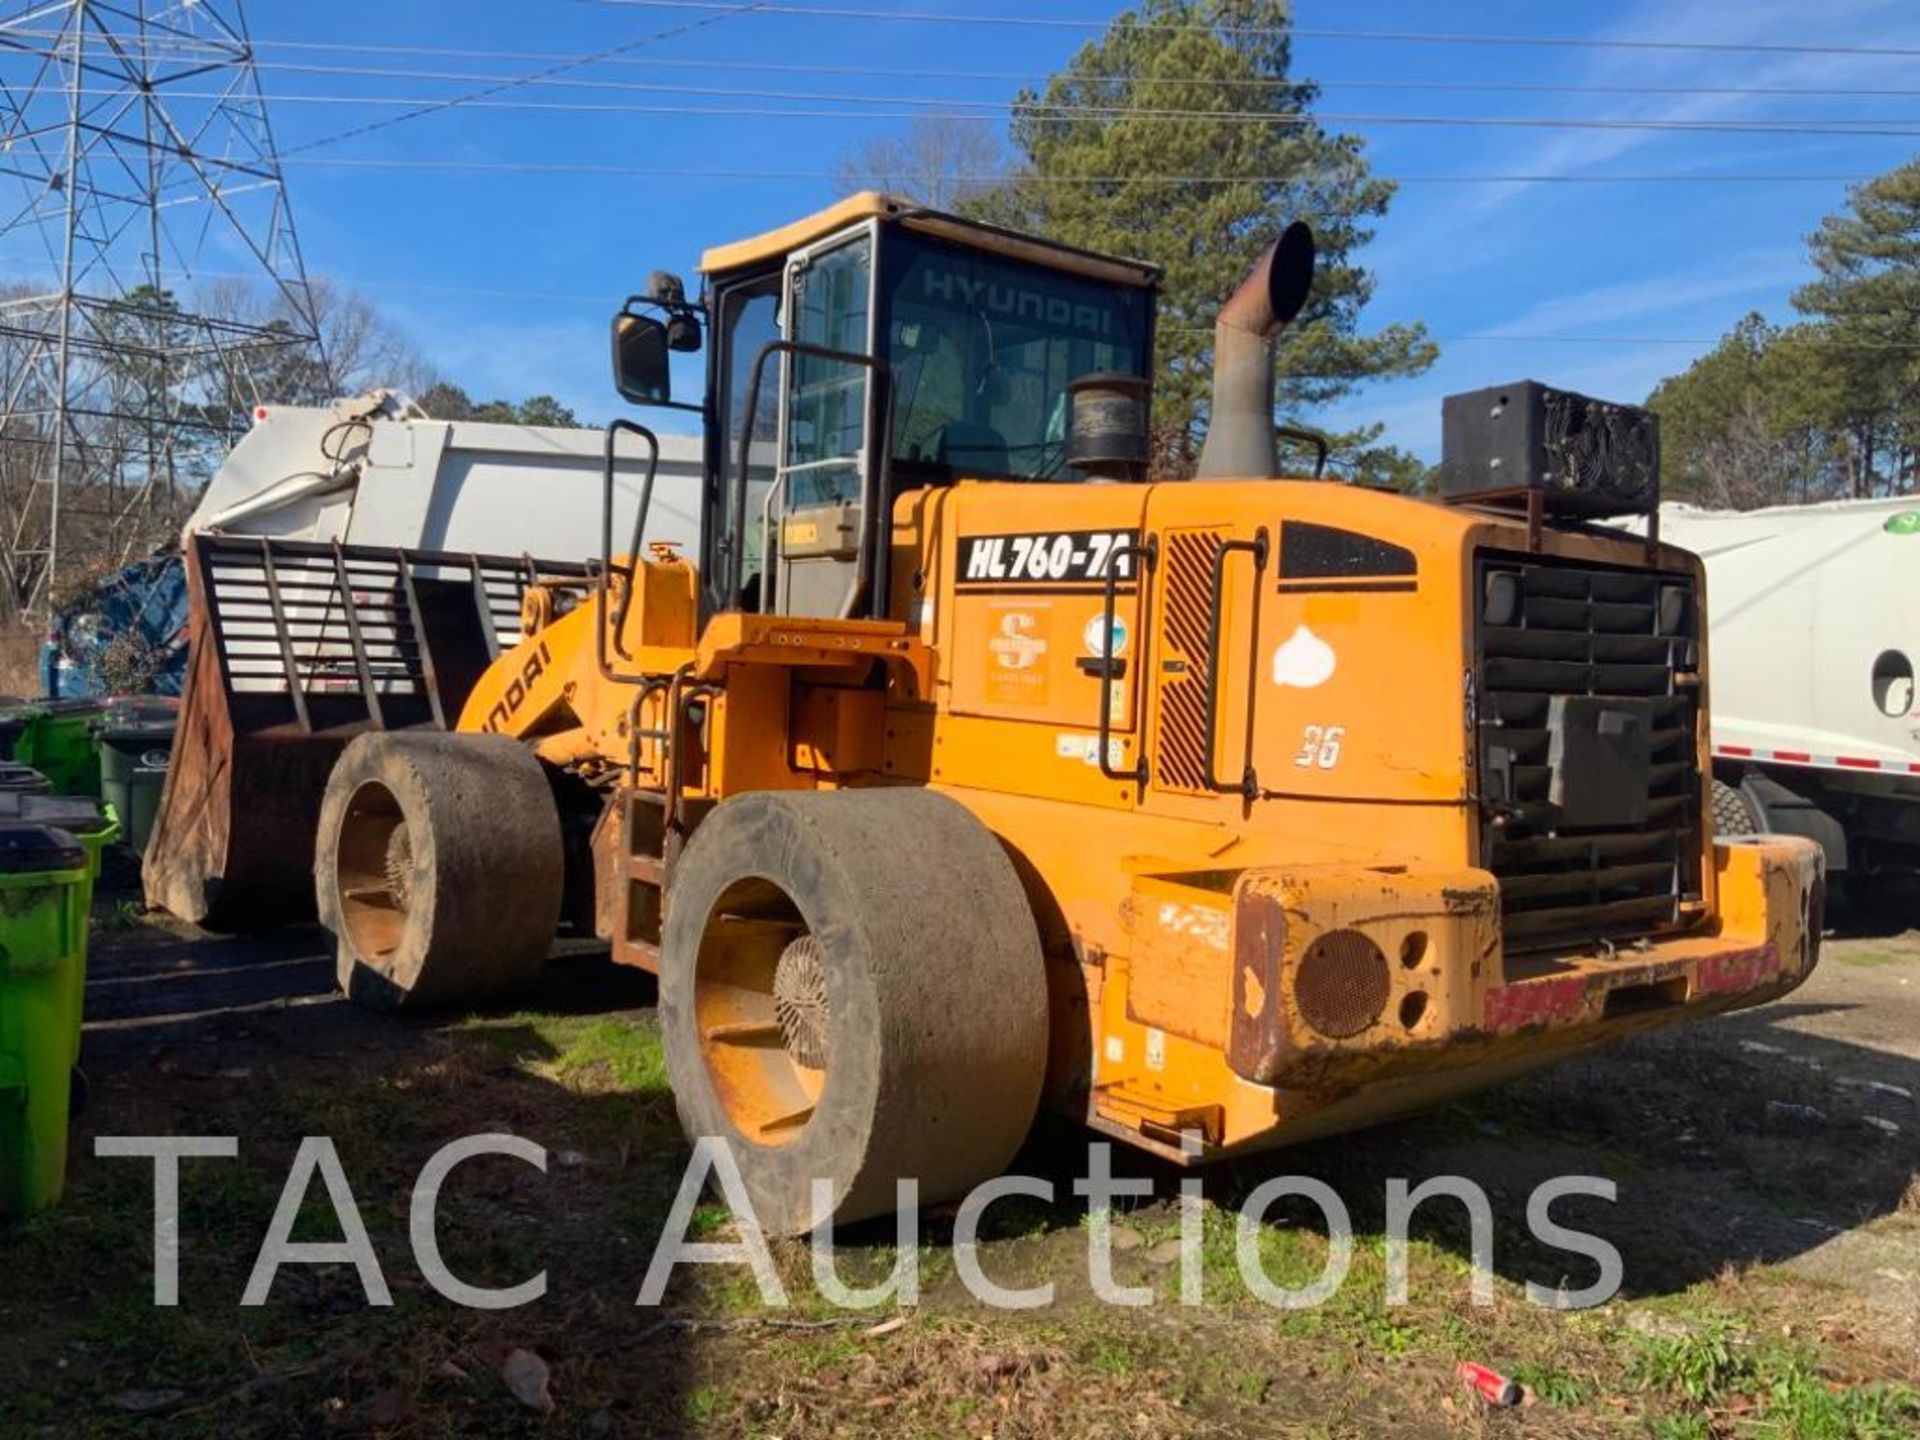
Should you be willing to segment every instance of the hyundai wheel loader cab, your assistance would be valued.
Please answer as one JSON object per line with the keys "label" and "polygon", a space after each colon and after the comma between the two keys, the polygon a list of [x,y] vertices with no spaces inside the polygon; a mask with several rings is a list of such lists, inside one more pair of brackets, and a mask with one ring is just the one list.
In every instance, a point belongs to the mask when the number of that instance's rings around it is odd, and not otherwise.
{"label": "hyundai wheel loader cab", "polygon": [[[474,688],[453,738],[367,737],[346,752],[329,793],[316,879],[351,992],[386,1002],[472,998],[537,968],[556,918],[605,936],[616,960],[657,971],[667,1065],[688,1131],[727,1138],[764,1224],[782,1231],[887,1211],[908,1178],[924,1204],[951,1198],[1007,1163],[1042,1099],[1104,1132],[1184,1161],[1327,1133],[1413,1109],[1640,1029],[1753,1003],[1793,988],[1815,963],[1819,856],[1789,839],[1718,845],[1708,821],[1702,575],[1693,556],[1586,522],[1653,503],[1658,453],[1649,415],[1527,385],[1448,402],[1445,503],[1280,477],[1273,425],[1272,337],[1308,303],[1313,244],[1303,226],[1287,230],[1219,315],[1210,434],[1194,481],[1147,476],[1154,272],[867,195],[760,239],[709,252],[699,300],[662,275],[614,321],[615,376],[626,399],[698,413],[707,451],[700,555],[620,553],[610,532],[589,584],[558,578],[529,592],[524,637]],[[676,355],[705,359],[701,398],[675,399]],[[607,451],[647,450],[651,432],[617,421]]]}
{"label": "hyundai wheel loader cab", "polygon": [[650,298],[632,309],[666,308],[664,320],[629,313],[616,328],[616,360],[628,398],[673,403],[659,360],[703,325],[708,332],[706,396],[696,407],[707,419],[709,483],[701,559],[703,612],[743,611],[828,619],[909,618],[895,605],[914,577],[895,573],[893,520],[900,498],[968,479],[1040,483],[1082,479],[1070,456],[1071,386],[1085,376],[1150,374],[1155,274],[1149,267],[1072,250],[864,194],[800,224],[706,254],[707,297],[701,314]]}

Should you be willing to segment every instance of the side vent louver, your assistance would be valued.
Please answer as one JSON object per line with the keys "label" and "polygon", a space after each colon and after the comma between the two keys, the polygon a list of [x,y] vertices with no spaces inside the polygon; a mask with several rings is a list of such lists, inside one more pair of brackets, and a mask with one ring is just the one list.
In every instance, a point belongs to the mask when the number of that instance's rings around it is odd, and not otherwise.
{"label": "side vent louver", "polygon": [[1207,772],[1206,698],[1211,570],[1223,534],[1217,530],[1168,532],[1167,536],[1161,598],[1162,671],[1159,690],[1154,780],[1161,788],[1210,795]]}

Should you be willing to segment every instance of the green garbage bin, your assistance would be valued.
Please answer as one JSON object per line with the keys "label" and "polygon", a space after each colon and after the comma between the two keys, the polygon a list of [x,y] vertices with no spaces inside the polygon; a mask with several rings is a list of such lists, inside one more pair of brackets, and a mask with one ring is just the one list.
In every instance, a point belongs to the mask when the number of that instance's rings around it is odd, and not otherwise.
{"label": "green garbage bin", "polygon": [[66,795],[100,795],[100,759],[94,725],[104,709],[104,701],[91,700],[45,701],[28,720],[15,747],[14,760],[39,770],[49,780],[55,793]]}
{"label": "green garbage bin", "polygon": [[96,724],[102,795],[120,817],[126,841],[136,854],[143,854],[159,808],[170,759],[179,702],[162,698],[112,701]]}
{"label": "green garbage bin", "polygon": [[84,969],[89,920],[85,906],[89,868],[85,850],[71,835],[46,825],[0,824],[0,1219],[10,1219],[49,1207],[59,1200],[65,1181],[73,1057],[80,1021],[79,993],[73,974]]}
{"label": "green garbage bin", "polygon": [[[87,858],[87,871],[80,900],[83,913],[90,913],[93,893],[101,871],[103,852],[122,832],[113,807],[91,797],[0,792],[0,827],[18,824],[49,826],[65,832],[80,844]],[[82,1016],[86,970],[83,962],[71,968],[69,977],[73,991],[72,1005],[76,1016]],[[80,1029],[77,1022],[73,1031],[73,1064],[79,1064]]]}

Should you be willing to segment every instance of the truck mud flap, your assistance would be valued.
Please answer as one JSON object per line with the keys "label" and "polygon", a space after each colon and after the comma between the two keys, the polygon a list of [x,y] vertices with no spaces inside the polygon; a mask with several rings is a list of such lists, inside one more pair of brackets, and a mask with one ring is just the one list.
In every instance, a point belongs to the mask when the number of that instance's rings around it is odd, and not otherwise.
{"label": "truck mud flap", "polygon": [[255,929],[312,918],[314,836],[322,794],[333,763],[351,738],[371,730],[451,729],[472,686],[499,652],[519,642],[522,596],[534,580],[590,583],[594,567],[584,563],[202,534],[188,545],[189,657],[172,762],[142,869],[147,902],[217,931]]}

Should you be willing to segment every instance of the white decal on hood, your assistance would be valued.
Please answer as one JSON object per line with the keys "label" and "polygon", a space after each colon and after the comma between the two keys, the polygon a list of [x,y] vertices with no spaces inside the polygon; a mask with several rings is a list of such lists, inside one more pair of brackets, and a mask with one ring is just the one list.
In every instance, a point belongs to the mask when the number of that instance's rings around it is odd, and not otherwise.
{"label": "white decal on hood", "polygon": [[1317,636],[1306,625],[1300,625],[1288,640],[1279,646],[1274,654],[1272,674],[1273,683],[1280,686],[1310,689],[1326,683],[1335,673],[1337,657],[1333,647]]}

